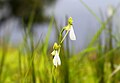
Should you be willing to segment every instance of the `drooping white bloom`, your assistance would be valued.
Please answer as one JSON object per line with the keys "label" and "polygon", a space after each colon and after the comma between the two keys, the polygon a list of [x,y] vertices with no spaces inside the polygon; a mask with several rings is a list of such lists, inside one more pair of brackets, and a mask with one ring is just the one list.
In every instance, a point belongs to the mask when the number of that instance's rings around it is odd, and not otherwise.
{"label": "drooping white bloom", "polygon": [[61,65],[61,61],[59,56],[59,52],[54,50],[51,54],[55,55],[54,56],[53,60],[53,64],[57,67],[59,65]]}
{"label": "drooping white bloom", "polygon": [[113,15],[114,11],[114,7],[111,5],[109,5],[108,8],[107,13],[108,17],[111,17]]}
{"label": "drooping white bloom", "polygon": [[[76,40],[76,36],[73,28],[73,21],[71,16],[68,20],[68,25],[64,27],[64,30],[69,31],[69,36],[71,40]],[[65,36],[66,36],[66,35],[65,34]]]}
{"label": "drooping white bloom", "polygon": [[76,40],[76,36],[74,32],[73,26],[71,24],[70,33],[69,31],[69,36],[71,40]]}
{"label": "drooping white bloom", "polygon": [[55,42],[53,46],[53,52],[51,53],[53,57],[53,62],[54,66],[58,67],[56,66],[61,65],[61,61],[59,56],[60,50],[60,48],[61,46]]}

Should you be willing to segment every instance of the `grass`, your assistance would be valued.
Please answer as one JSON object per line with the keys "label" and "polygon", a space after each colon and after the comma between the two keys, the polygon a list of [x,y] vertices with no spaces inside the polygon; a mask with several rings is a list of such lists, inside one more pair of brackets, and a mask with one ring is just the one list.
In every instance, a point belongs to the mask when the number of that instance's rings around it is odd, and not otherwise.
{"label": "grass", "polygon": [[[9,47],[9,42],[5,42],[10,40],[8,35],[6,39],[4,38],[0,45],[0,83],[18,83],[16,82],[23,83],[119,83],[120,81],[120,73],[119,69],[120,61],[119,63],[120,58],[119,53],[120,55],[120,49],[119,42],[115,42],[117,46],[113,47],[113,43],[109,42],[114,40],[115,35],[113,34],[112,33],[112,29],[108,27],[108,29],[106,29],[107,27],[105,26],[112,24],[109,24],[112,19],[113,16],[105,20],[107,21],[101,21],[99,17],[81,0],[80,0],[81,2],[96,19],[100,24],[101,26],[100,28],[93,37],[90,42],[88,46],[83,50],[78,53],[73,54],[70,54],[69,49],[69,44],[66,44],[68,48],[66,50],[64,45],[62,45],[60,56],[62,63],[63,64],[55,69],[54,68],[52,60],[51,49],[53,47],[49,47],[49,40],[52,28],[52,27],[55,23],[56,29],[56,31],[59,32],[59,30],[57,26],[57,23],[52,16],[48,27],[48,32],[47,32],[45,40],[42,41],[44,42],[39,42],[36,44],[34,44],[34,37],[32,33],[30,31],[32,24],[33,19],[34,21],[34,13],[33,11],[30,18],[30,22],[28,24],[27,31],[25,31],[25,33],[23,41],[18,47],[10,46]],[[105,39],[105,45],[102,45],[102,41],[101,32],[108,30],[108,32],[106,35],[110,36],[107,38],[108,42]],[[114,13],[118,10],[116,9],[115,8]],[[56,38],[56,42],[60,39]]]}

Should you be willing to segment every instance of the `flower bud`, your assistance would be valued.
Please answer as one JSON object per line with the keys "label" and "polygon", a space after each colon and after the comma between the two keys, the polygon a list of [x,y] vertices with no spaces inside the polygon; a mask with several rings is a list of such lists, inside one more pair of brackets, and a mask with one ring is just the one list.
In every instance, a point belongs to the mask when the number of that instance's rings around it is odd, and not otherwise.
{"label": "flower bud", "polygon": [[68,20],[68,24],[72,25],[73,21],[71,16]]}

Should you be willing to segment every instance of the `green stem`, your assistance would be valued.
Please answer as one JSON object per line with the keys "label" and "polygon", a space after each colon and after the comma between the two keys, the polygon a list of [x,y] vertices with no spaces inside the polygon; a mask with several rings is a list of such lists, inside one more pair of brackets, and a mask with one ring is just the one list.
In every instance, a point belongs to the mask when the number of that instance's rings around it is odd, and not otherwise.
{"label": "green stem", "polygon": [[56,69],[53,65],[52,70],[52,83],[56,83],[55,69]]}
{"label": "green stem", "polygon": [[69,31],[70,30],[68,30],[63,38],[60,43],[61,44],[62,44],[67,35]]}
{"label": "green stem", "polygon": [[64,32],[64,28],[63,28],[60,33],[59,36],[59,44],[62,38],[62,33]]}

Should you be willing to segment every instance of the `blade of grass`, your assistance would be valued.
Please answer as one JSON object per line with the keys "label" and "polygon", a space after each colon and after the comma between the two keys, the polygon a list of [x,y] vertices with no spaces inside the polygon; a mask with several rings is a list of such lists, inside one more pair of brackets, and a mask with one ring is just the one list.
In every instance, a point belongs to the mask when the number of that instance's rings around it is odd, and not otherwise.
{"label": "blade of grass", "polygon": [[104,29],[106,28],[106,26],[110,21],[114,15],[117,11],[119,7],[119,6],[113,11],[113,15],[110,17],[104,22],[103,21],[99,30],[98,30],[92,39],[89,45],[87,46],[89,47],[93,45],[99,37]]}
{"label": "blade of grass", "polygon": [[94,13],[92,9],[81,0],[80,1],[84,6],[96,19],[101,25],[101,27],[100,28],[92,39],[92,40],[89,45],[88,47],[92,46],[99,37],[100,36],[102,32],[105,28],[107,24],[112,18],[117,11],[120,5],[118,3],[118,5],[114,11],[113,14],[114,15],[110,17],[104,22],[102,22],[100,18]]}
{"label": "blade of grass", "polygon": [[81,0],[80,1],[87,10],[93,15],[100,24],[102,24],[102,22],[100,18],[96,15],[90,7]]}
{"label": "blade of grass", "polygon": [[52,15],[50,22],[50,23],[48,27],[48,31],[45,39],[44,45],[44,49],[43,50],[45,54],[47,52],[48,44],[50,36],[52,30],[52,26],[54,19],[54,17]]}
{"label": "blade of grass", "polygon": [[119,66],[110,74],[109,79],[115,75],[119,70],[120,72],[120,66]]}

